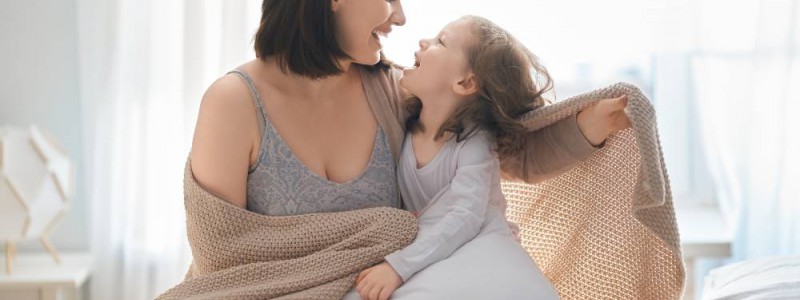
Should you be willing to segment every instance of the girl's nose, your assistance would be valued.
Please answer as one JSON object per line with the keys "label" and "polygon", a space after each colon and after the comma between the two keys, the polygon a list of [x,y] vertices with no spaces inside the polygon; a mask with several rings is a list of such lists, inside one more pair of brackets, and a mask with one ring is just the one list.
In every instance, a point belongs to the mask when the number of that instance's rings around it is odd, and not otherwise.
{"label": "girl's nose", "polygon": [[422,39],[419,41],[419,45],[420,49],[424,49],[423,50],[427,48],[429,44],[429,41],[426,39]]}

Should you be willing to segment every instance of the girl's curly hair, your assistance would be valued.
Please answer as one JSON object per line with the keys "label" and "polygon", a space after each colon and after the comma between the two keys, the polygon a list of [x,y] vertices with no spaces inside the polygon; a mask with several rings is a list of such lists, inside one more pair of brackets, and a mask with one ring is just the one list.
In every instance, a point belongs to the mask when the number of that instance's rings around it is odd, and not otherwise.
{"label": "girl's curly hair", "polygon": [[[516,119],[523,114],[545,105],[543,94],[554,88],[552,79],[537,57],[508,32],[485,18],[474,16],[464,16],[472,24],[473,34],[473,43],[467,50],[469,65],[476,77],[479,90],[474,98],[467,101],[455,110],[445,123],[438,129],[435,139],[443,137],[446,131],[452,132],[459,142],[467,138],[477,130],[482,128],[495,138],[496,150],[501,157],[513,155],[524,149],[526,128]],[[411,97],[403,102],[408,115],[405,126],[410,133],[422,129],[419,119],[422,103],[418,97]]]}

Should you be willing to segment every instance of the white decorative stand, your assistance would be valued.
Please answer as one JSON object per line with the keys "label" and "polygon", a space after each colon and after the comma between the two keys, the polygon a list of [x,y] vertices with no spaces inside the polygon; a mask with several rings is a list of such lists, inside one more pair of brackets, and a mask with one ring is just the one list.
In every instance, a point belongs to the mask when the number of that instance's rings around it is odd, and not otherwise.
{"label": "white decorative stand", "polygon": [[42,300],[78,300],[83,299],[82,287],[89,278],[91,273],[91,256],[87,253],[63,253],[60,264],[55,267],[49,253],[24,253],[19,255],[14,273],[9,275],[0,272],[0,299],[29,300],[37,299]]}
{"label": "white decorative stand", "polygon": [[6,243],[5,256],[6,274],[10,274],[16,253],[15,241],[37,238],[58,265],[61,261],[55,249],[48,239],[50,235],[63,218],[68,208],[74,185],[74,170],[67,153],[50,135],[33,126],[26,130],[4,127],[0,129],[0,240]]}

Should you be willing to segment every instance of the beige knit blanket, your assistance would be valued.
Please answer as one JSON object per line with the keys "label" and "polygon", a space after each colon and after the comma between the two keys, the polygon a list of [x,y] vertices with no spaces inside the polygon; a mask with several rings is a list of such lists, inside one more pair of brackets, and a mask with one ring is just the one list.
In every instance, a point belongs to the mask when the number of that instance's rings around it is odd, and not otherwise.
{"label": "beige knit blanket", "polygon": [[[620,83],[543,107],[523,117],[523,122],[534,131],[576,113],[597,100],[628,94],[629,102],[626,112],[633,124],[632,128],[613,134],[604,147],[596,152],[586,161],[564,174],[535,185],[505,181],[502,186],[509,202],[508,217],[519,225],[523,245],[554,284],[562,299],[678,299],[682,291],[684,277],[679,240],[667,175],[661,150],[653,107],[641,91],[632,85]],[[185,200],[189,238],[194,258],[191,270],[183,282],[161,295],[158,299],[339,299],[351,288],[355,274],[365,268],[381,261],[385,255],[410,243],[416,232],[415,219],[408,213],[389,208],[381,208],[339,213],[278,217],[259,215],[234,206],[202,190],[194,180],[188,162],[185,177]]]}
{"label": "beige knit blanket", "polygon": [[522,119],[528,128],[535,130],[576,113],[598,100],[627,94],[629,101],[625,111],[632,123],[631,128],[613,134],[602,149],[598,150],[587,160],[566,173],[536,185],[507,181],[503,182],[503,189],[509,203],[508,218],[519,224],[523,245],[554,285],[563,299],[680,299],[685,276],[669,182],[658,135],[654,108],[642,92],[635,86],[623,82],[608,87],[576,96],[544,107],[528,114]]}
{"label": "beige knit blanket", "polygon": [[184,199],[187,217],[187,233],[193,256],[192,266],[183,281],[155,299],[341,299],[352,286],[359,272],[382,261],[385,256],[411,243],[417,232],[416,220],[411,213],[399,209],[384,207],[345,212],[313,214],[281,217],[267,216],[251,212],[229,203],[209,193],[200,187],[192,175],[190,162],[186,163],[184,178]]}

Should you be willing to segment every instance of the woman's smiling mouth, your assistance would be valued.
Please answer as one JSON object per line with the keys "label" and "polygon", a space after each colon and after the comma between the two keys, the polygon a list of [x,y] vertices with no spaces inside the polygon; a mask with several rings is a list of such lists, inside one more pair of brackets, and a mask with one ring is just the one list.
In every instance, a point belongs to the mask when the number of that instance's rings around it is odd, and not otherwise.
{"label": "woman's smiling mouth", "polygon": [[388,37],[389,31],[384,31],[376,29],[372,33],[372,38],[376,40],[376,41],[379,45],[383,45],[382,40],[380,39],[386,38]]}

